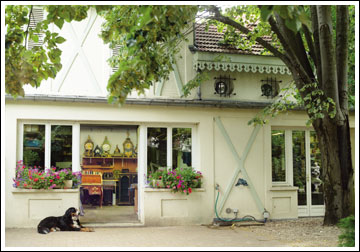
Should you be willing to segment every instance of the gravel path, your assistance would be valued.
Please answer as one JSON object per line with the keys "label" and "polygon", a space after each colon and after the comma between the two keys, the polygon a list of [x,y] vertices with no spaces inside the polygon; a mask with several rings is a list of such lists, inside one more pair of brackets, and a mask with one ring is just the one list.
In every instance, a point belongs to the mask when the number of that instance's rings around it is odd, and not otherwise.
{"label": "gravel path", "polygon": [[35,228],[27,229],[6,229],[5,234],[5,247],[101,247],[105,249],[104,247],[338,247],[338,237],[341,232],[341,230],[335,226],[322,226],[323,218],[301,218],[296,220],[270,221],[264,225],[250,226],[236,226],[223,226],[209,225],[193,226],[149,227],[109,228],[95,228],[95,232],[86,233],[82,232],[57,232],[44,235],[38,234]]}
{"label": "gravel path", "polygon": [[237,227],[244,229],[247,229],[255,234],[264,236],[286,243],[291,246],[298,247],[338,247],[338,237],[341,233],[341,229],[336,226],[323,226],[323,218],[300,218],[295,220],[272,221],[267,223],[263,226]]}

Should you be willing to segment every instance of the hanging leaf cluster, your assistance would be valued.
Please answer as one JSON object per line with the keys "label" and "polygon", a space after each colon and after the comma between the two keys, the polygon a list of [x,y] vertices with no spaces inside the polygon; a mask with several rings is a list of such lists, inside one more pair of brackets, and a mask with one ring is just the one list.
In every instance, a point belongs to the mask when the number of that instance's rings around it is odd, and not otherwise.
{"label": "hanging leaf cluster", "polygon": [[118,69],[110,78],[107,86],[110,102],[123,103],[129,93],[135,90],[140,94],[146,89],[163,79],[167,79],[170,73],[173,69],[174,57],[179,51],[179,43],[186,39],[187,32],[192,29],[192,22],[197,11],[197,6],[114,6],[98,13],[106,20],[102,27],[101,36],[105,43],[109,43],[110,48],[119,48],[119,53],[110,58],[109,62],[112,67],[117,67]]}
{"label": "hanging leaf cluster", "polygon": [[[7,5],[5,9],[5,23],[6,27],[5,44],[5,92],[15,97],[19,95],[24,96],[24,91],[23,86],[28,83],[33,87],[39,87],[42,81],[51,78],[55,78],[57,73],[62,69],[61,58],[62,51],[57,46],[65,42],[65,38],[61,37],[58,33],[51,31],[50,24],[54,23],[61,29],[63,25],[64,21],[70,22],[73,20],[81,20],[87,17],[88,6],[60,6],[56,5],[44,7],[48,14],[44,20],[37,23],[35,27],[30,27],[30,18],[33,17],[33,6],[29,5]],[[29,48],[28,41],[31,40],[35,42],[39,42],[39,38],[38,34],[42,34],[44,37],[42,44]]]}

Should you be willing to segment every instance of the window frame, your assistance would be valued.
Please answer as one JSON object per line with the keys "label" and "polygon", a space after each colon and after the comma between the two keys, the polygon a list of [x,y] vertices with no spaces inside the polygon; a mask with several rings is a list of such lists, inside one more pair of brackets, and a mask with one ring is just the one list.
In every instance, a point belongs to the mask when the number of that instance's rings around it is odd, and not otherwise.
{"label": "window frame", "polygon": [[23,156],[24,148],[23,150],[24,128],[24,124],[37,125],[45,125],[45,137],[44,170],[45,172],[51,168],[51,126],[57,125],[66,126],[72,126],[72,171],[80,171],[80,161],[79,157],[80,149],[79,151],[80,141],[80,125],[79,123],[60,121],[54,121],[32,120],[23,120],[19,122],[19,130],[18,132],[19,136],[18,141],[19,151],[18,156],[20,160],[23,160]]}
{"label": "window frame", "polygon": [[[272,181],[272,170],[271,171],[271,181],[273,185],[293,185],[293,173],[292,166],[293,168],[292,159],[292,129],[280,128],[271,128],[271,132],[274,130],[283,130],[285,134],[285,140],[284,138],[285,144],[285,181]],[[272,168],[272,148],[270,148],[271,150],[271,166],[271,170]],[[272,137],[271,140],[272,142]]]}
{"label": "window frame", "polygon": [[196,142],[197,136],[197,125],[195,124],[183,124],[179,123],[169,124],[163,123],[165,124],[148,124],[144,125],[145,127],[145,139],[144,139],[146,150],[144,154],[145,170],[145,172],[144,170],[146,178],[148,176],[147,149],[147,142],[148,128],[166,128],[167,130],[167,170],[172,170],[172,160],[173,156],[172,153],[173,149],[172,134],[172,129],[175,128],[191,128],[191,142],[192,146],[191,149],[191,153],[192,167],[200,171],[199,166],[198,160],[199,161],[196,154],[197,152],[197,140]]}
{"label": "window frame", "polygon": [[[271,182],[273,186],[294,186],[293,179],[293,152],[292,131],[305,131],[305,150],[306,166],[306,170],[309,170],[311,165],[310,162],[310,133],[315,130],[312,128],[306,127],[271,127],[270,134],[274,130],[285,130],[285,176],[286,180],[279,182],[272,182],[272,170],[271,170]],[[271,156],[270,160],[270,164],[271,169],[272,169],[272,153],[270,150]],[[271,140],[270,143],[271,146]]]}

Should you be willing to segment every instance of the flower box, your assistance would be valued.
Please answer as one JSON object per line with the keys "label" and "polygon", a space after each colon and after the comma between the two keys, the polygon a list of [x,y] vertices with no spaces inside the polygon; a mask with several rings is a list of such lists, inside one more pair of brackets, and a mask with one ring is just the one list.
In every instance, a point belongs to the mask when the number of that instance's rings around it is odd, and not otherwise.
{"label": "flower box", "polygon": [[182,168],[177,168],[173,170],[167,170],[166,168],[160,169],[150,174],[148,178],[151,181],[150,186],[154,188],[163,188],[168,189],[174,193],[179,192],[188,195],[192,192],[194,188],[201,188],[201,180],[202,176],[201,172],[197,171],[191,167],[184,167]]}

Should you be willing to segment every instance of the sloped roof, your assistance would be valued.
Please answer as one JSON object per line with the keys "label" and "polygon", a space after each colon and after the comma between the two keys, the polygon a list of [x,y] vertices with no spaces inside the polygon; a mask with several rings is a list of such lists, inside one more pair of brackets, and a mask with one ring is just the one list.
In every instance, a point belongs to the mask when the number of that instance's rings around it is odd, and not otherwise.
{"label": "sloped roof", "polygon": [[[223,33],[217,31],[217,27],[213,25],[210,26],[207,32],[205,28],[207,26],[204,24],[195,24],[194,35],[194,44],[195,50],[204,52],[223,53],[239,54],[254,55],[260,55],[264,49],[261,45],[257,43],[252,46],[251,50],[243,50],[239,49],[234,46],[230,45],[224,45],[219,43],[223,38]],[[262,38],[267,41],[271,41],[271,36],[267,36]],[[246,35],[240,35],[245,39],[246,39]]]}

